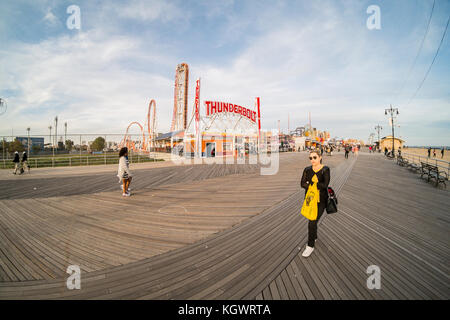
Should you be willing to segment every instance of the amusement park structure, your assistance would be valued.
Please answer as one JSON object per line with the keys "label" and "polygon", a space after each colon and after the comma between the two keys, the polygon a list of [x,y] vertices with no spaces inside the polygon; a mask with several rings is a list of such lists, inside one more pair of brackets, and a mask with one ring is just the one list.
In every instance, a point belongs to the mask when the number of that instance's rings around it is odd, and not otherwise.
{"label": "amusement park structure", "polygon": [[[127,128],[123,139],[120,145],[121,147],[126,146],[127,148],[136,152],[138,151],[143,152],[148,152],[154,147],[156,135],[156,103],[153,98],[148,105],[148,109],[147,116],[143,127],[139,122],[134,121],[129,124]],[[141,136],[138,141],[133,141],[129,133],[129,129],[134,125],[138,126],[140,129]],[[153,106],[153,112],[151,111]]]}
{"label": "amusement park structure", "polygon": [[[180,63],[176,68],[174,94],[174,103],[172,120],[169,132],[156,137],[156,105],[154,100],[150,101],[145,125],[143,126],[138,122],[134,121],[129,124],[121,144],[136,152],[174,152],[187,157],[208,157],[240,155],[258,152],[260,143],[266,140],[267,136],[261,137],[261,124],[260,101],[259,97],[255,98],[255,107],[248,107],[232,103],[228,101],[206,100],[200,103],[200,78],[196,80],[194,107],[188,124],[188,94],[189,68],[186,63]],[[129,131],[132,126],[138,126],[140,130],[140,136],[137,140],[131,138]]]}
{"label": "amusement park structure", "polygon": [[188,99],[189,70],[189,66],[185,63],[177,64],[175,76],[174,97],[174,106],[171,126],[170,131],[174,131],[185,130],[187,125]]}

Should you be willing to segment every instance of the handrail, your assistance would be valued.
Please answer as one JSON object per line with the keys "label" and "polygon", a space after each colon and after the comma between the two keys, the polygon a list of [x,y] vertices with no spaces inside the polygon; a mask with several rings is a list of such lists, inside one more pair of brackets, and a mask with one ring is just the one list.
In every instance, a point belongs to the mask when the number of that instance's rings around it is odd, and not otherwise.
{"label": "handrail", "polygon": [[434,159],[424,156],[402,152],[401,155],[402,157],[407,159],[408,161],[419,164],[422,162],[429,164],[433,164],[434,165],[440,169],[442,169],[442,171],[447,173],[447,175],[450,175],[450,162],[448,161],[438,159]]}
{"label": "handrail", "polygon": [[[67,156],[68,155],[60,155],[62,156],[55,155],[55,157],[32,157],[28,158],[27,163],[30,168],[53,167],[76,166],[97,165],[118,164],[119,159],[117,153],[113,154],[108,154],[104,154],[92,155],[88,154]],[[129,159],[130,163],[138,163],[145,162],[160,161],[161,157],[156,153],[152,152],[148,154],[142,154],[130,152],[129,155]],[[0,159],[0,168],[5,169],[10,169],[14,168],[14,164],[11,159]]]}

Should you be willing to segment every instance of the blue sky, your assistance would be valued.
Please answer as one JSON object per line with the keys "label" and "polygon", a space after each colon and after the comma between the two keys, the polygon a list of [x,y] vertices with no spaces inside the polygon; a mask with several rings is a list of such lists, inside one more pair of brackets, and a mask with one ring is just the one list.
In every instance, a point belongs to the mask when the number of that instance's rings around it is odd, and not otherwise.
{"label": "blue sky", "polygon": [[[405,84],[406,78],[424,35],[433,0],[362,1],[48,1],[18,1],[0,2],[0,96],[8,101],[8,112],[0,117],[0,135],[25,134],[29,125],[32,134],[47,134],[47,128],[56,114],[62,122],[69,122],[69,133],[122,133],[130,121],[144,121],[148,100],[154,98],[158,103],[158,132],[168,132],[173,105],[173,86],[175,66],[183,61],[190,65],[190,109],[194,99],[194,80],[200,76],[202,80],[201,99],[224,100],[247,106],[253,106],[255,96],[260,96],[264,129],[276,129],[278,118],[286,131],[289,112],[291,127],[305,125],[310,110],[314,128],[331,131],[331,136],[366,139],[378,123],[384,127],[383,134],[389,134],[390,130],[384,111],[391,103],[400,110],[398,133],[411,145],[450,145],[450,64],[449,33],[445,38],[437,58],[425,83],[415,98],[410,101],[432,60],[441,39],[450,11],[450,1],[437,0],[428,35],[416,64]],[[66,27],[67,7],[74,4],[81,9],[81,30],[70,30]],[[381,30],[370,30],[366,27],[367,9],[371,5],[379,5],[381,12]]]}

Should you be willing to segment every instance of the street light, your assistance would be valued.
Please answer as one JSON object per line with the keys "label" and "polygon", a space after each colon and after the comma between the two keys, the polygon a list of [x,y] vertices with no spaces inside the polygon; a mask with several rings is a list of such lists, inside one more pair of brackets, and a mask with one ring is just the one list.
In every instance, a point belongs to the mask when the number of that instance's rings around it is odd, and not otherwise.
{"label": "street light", "polygon": [[54,146],[55,144],[58,151],[58,141],[57,134],[58,120],[58,116],[56,116],[55,119],[55,131],[54,142],[55,140]]}
{"label": "street light", "polygon": [[28,142],[27,147],[28,145],[28,150],[27,154],[29,157],[30,153],[30,127],[29,127],[26,129],[28,133]]}
{"label": "street light", "polygon": [[50,138],[49,136],[50,140],[50,141],[52,145],[53,155],[54,157],[54,145],[52,141],[51,130],[52,132],[52,126],[47,127],[49,128],[50,132]]}
{"label": "street light", "polygon": [[398,108],[393,108],[391,104],[389,109],[385,109],[385,115],[388,115],[388,111],[390,116],[391,121],[392,131],[392,155],[394,155],[394,150],[395,152],[394,145],[394,113],[399,114]]}
{"label": "street light", "polygon": [[376,127],[375,125],[375,130],[377,130],[378,136],[378,151],[381,152],[380,147],[380,130],[382,130],[382,126],[378,125]]}
{"label": "street light", "polygon": [[49,135],[49,139],[51,145],[52,144],[52,140],[51,136],[52,126],[49,126],[48,128],[50,133]]}

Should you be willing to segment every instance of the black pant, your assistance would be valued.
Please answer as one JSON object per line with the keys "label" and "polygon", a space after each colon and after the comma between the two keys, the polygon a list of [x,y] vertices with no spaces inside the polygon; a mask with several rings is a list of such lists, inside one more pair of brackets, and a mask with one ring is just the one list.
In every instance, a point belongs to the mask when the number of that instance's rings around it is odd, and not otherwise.
{"label": "black pant", "polygon": [[318,212],[317,219],[312,221],[313,220],[309,220],[308,227],[308,246],[310,247],[314,247],[315,241],[316,238],[317,240],[317,224],[323,213],[327,204],[320,202],[318,205]]}
{"label": "black pant", "polygon": [[348,158],[348,154],[350,153],[346,152],[345,153],[345,158]]}

